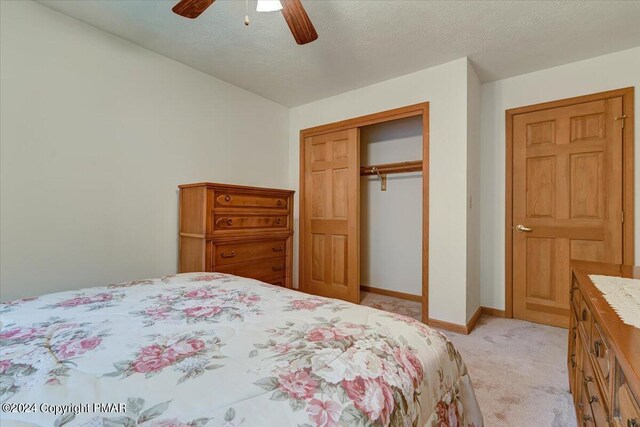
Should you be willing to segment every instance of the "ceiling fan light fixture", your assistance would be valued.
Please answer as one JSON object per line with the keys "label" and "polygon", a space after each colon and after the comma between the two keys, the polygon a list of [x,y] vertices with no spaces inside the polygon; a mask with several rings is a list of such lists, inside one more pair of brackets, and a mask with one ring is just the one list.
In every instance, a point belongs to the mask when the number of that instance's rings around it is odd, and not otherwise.
{"label": "ceiling fan light fixture", "polygon": [[258,0],[257,3],[256,11],[259,12],[272,12],[282,10],[282,6],[280,1],[278,0]]}

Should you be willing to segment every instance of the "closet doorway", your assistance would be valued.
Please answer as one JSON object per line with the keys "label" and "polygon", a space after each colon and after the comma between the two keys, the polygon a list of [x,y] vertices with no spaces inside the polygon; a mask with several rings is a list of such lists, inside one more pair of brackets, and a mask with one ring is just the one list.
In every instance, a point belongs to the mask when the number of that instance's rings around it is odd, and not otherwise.
{"label": "closet doorway", "polygon": [[373,290],[383,294],[421,301],[421,321],[428,323],[428,177],[429,141],[428,137],[429,103],[422,103],[307,129],[301,131],[300,170],[300,237],[299,288],[305,292],[360,303],[360,289]]}

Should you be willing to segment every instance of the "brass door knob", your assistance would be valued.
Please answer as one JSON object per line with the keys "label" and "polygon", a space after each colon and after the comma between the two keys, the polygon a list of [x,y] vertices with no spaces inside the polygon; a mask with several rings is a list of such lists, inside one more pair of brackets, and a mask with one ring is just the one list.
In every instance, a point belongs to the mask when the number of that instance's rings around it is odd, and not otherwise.
{"label": "brass door knob", "polygon": [[534,231],[530,228],[526,227],[523,225],[520,224],[516,226],[515,225],[514,229],[519,232],[531,232]]}

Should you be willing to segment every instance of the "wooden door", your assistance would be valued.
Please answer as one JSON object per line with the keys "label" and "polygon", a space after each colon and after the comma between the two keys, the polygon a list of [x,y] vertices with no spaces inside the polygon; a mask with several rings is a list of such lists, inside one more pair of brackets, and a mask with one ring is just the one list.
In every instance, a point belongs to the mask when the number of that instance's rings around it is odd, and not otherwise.
{"label": "wooden door", "polygon": [[359,305],[359,210],[360,156],[359,130],[355,128],[305,138],[303,155],[304,165],[304,194],[301,201],[304,205],[302,220],[304,222],[301,249],[302,274],[301,279],[301,290],[313,294],[346,300]]}
{"label": "wooden door", "polygon": [[570,259],[616,263],[621,263],[623,252],[623,209],[622,205],[623,187],[622,131],[623,121],[615,119],[622,116],[622,96],[607,99],[515,115],[513,119],[513,218],[513,313],[516,318],[558,326],[567,327],[569,322]]}

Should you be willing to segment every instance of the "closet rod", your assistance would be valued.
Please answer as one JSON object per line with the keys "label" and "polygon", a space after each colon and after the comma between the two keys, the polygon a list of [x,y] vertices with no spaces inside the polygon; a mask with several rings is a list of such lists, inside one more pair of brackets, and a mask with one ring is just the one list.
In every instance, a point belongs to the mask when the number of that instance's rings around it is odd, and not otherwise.
{"label": "closet rod", "polygon": [[417,161],[412,161],[365,166],[360,167],[360,175],[363,176],[369,175],[390,174],[400,173],[417,172],[422,171],[423,165],[422,159]]}

